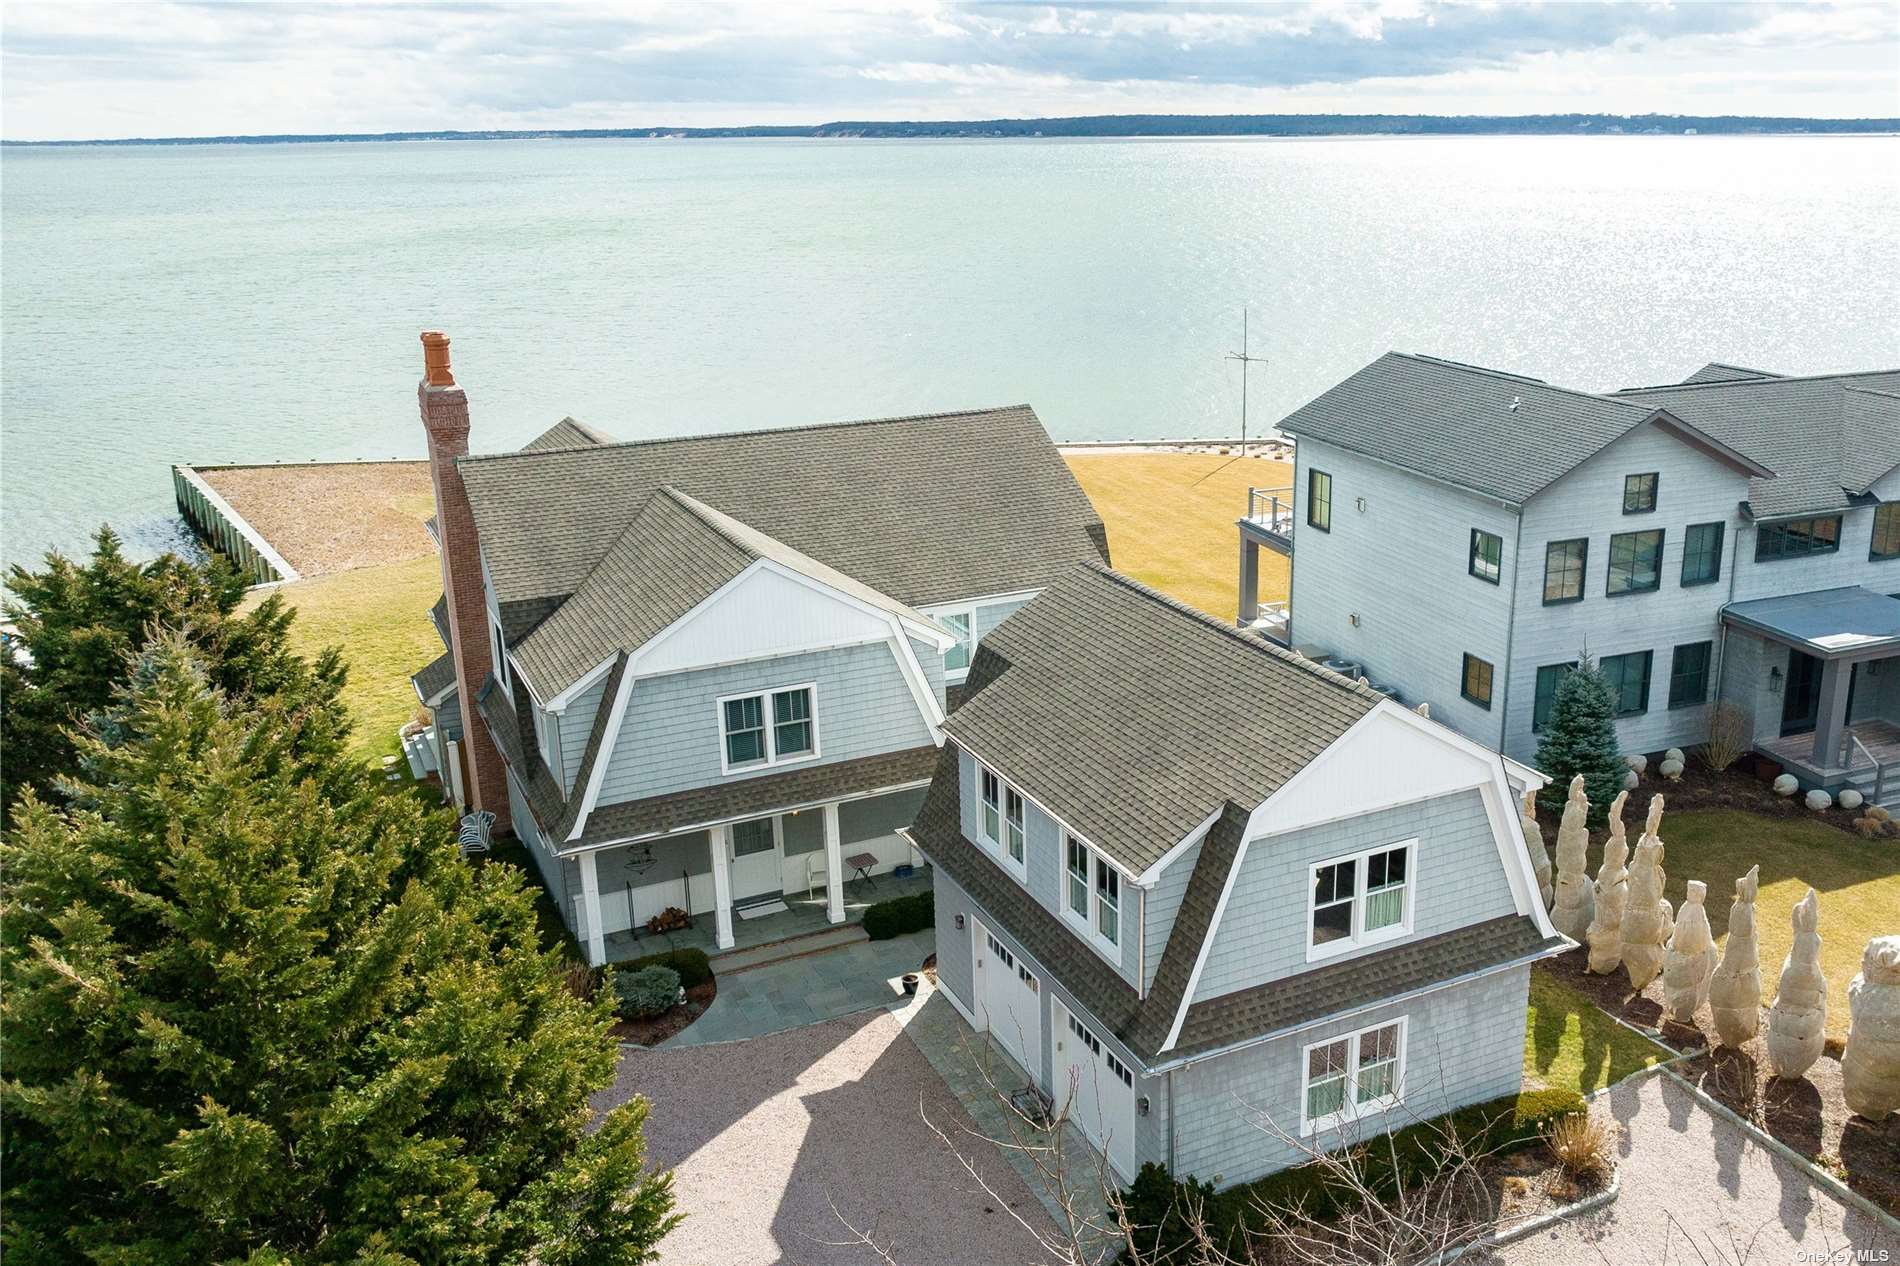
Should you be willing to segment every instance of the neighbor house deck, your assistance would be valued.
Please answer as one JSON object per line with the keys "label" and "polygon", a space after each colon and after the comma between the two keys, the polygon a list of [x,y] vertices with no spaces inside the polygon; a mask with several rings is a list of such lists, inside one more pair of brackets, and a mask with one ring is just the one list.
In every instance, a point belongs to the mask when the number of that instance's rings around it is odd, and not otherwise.
{"label": "neighbor house deck", "polygon": [[1826,767],[1816,767],[1814,756],[1815,731],[1810,731],[1759,741],[1757,747],[1792,771],[1812,778],[1833,772],[1848,771],[1864,774],[1861,789],[1872,803],[1885,803],[1900,795],[1900,724],[1884,720],[1867,720],[1845,727],[1840,748]]}

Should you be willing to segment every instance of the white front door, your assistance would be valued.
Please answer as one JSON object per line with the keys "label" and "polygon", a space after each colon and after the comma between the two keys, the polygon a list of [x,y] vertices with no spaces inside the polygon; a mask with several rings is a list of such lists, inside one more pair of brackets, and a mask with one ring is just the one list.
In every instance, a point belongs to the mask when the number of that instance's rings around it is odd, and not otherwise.
{"label": "white front door", "polygon": [[1041,1080],[1041,1016],[1040,983],[1035,974],[977,920],[971,919],[978,979],[977,990],[978,1019],[996,1042],[1039,1084]]}
{"label": "white front door", "polygon": [[768,817],[733,824],[729,833],[729,852],[731,895],[734,905],[767,894],[776,896],[782,893],[781,865],[775,818]]}
{"label": "white front door", "polygon": [[1134,1178],[1136,1100],[1132,1070],[1101,1042],[1097,1034],[1057,1002],[1054,1008],[1054,1083],[1051,1093],[1060,1109],[1066,1102],[1070,1116],[1090,1141],[1103,1150],[1115,1171],[1127,1181]]}

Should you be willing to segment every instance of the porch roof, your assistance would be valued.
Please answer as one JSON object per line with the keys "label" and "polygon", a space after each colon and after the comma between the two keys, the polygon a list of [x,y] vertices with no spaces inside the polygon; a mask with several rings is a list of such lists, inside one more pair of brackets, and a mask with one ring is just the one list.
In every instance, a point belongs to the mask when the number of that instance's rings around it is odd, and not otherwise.
{"label": "porch roof", "polygon": [[1862,657],[1885,650],[1900,650],[1900,600],[1859,586],[1850,586],[1729,604],[1721,613],[1724,621],[1823,658]]}

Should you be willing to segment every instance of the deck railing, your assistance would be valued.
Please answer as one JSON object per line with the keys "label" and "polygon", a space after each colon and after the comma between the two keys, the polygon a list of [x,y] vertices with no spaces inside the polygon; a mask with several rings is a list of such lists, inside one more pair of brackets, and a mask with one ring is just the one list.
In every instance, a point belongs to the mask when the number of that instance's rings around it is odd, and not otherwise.
{"label": "deck railing", "polygon": [[1886,798],[1885,793],[1886,781],[1889,771],[1900,766],[1900,762],[1890,762],[1882,763],[1862,741],[1859,736],[1850,730],[1848,736],[1853,751],[1861,760],[1873,767],[1874,773],[1874,781],[1871,793],[1867,798],[1869,803],[1875,805],[1884,805]]}
{"label": "deck railing", "polygon": [[1291,539],[1294,526],[1294,508],[1293,489],[1289,487],[1266,489],[1250,487],[1247,518],[1271,533]]}

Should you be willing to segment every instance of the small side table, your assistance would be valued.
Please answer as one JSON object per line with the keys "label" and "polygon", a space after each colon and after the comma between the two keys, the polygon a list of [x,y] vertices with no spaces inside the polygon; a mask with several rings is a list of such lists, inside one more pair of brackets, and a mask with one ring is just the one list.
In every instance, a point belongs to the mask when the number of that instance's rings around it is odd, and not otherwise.
{"label": "small side table", "polygon": [[852,855],[843,859],[845,865],[855,869],[857,879],[862,879],[874,889],[875,883],[868,871],[878,863],[875,855],[866,852]]}

